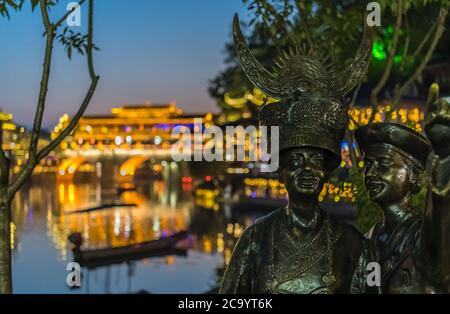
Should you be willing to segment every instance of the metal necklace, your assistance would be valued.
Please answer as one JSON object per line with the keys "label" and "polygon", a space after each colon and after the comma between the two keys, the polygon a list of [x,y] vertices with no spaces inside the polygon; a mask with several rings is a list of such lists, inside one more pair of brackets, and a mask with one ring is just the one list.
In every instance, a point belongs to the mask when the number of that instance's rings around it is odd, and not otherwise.
{"label": "metal necklace", "polygon": [[329,220],[328,219],[326,220],[327,228],[326,234],[327,240],[327,255],[328,259],[327,272],[322,278],[323,283],[329,288],[332,288],[335,284],[337,280],[333,274],[333,254],[331,236],[331,228]]}

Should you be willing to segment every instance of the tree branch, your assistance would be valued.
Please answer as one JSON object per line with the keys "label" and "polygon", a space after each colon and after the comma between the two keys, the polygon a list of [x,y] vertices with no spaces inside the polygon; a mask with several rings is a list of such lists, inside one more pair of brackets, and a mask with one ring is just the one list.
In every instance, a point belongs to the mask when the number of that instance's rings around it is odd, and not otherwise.
{"label": "tree branch", "polygon": [[88,33],[87,60],[88,69],[91,80],[91,84],[85,97],[82,103],[77,112],[71,120],[68,126],[52,141],[45,147],[40,151],[37,157],[37,162],[43,158],[60,144],[65,137],[71,133],[76,126],[83,115],[87,107],[90,102],[96,88],[99,78],[100,77],[96,75],[93,63],[93,17],[94,13],[93,8],[93,0],[89,0],[89,10]]}
{"label": "tree branch", "polygon": [[278,20],[278,13],[272,7],[270,3],[266,2],[262,3],[262,9],[261,7],[262,20],[273,42],[273,43],[277,50],[279,50],[279,46],[278,41],[276,30],[273,33],[271,25],[269,23],[269,14],[273,14],[274,18],[275,25]]}
{"label": "tree branch", "polygon": [[299,1],[295,1],[295,4],[299,13],[301,16],[301,22],[305,31],[308,43],[311,46],[309,47],[314,47],[314,43],[311,35],[310,32],[307,21],[307,15],[305,11],[302,6],[302,5]]}
{"label": "tree branch", "polygon": [[405,23],[405,27],[407,35],[405,42],[402,58],[401,64],[400,65],[399,72],[402,73],[406,64],[409,49],[410,41],[410,30],[407,15],[405,11],[405,17],[404,19]]}
{"label": "tree branch", "polygon": [[95,73],[93,62],[93,51],[94,47],[93,40],[93,19],[94,13],[93,4],[93,0],[89,0],[89,8],[88,27],[87,58],[88,68],[91,80],[99,79],[99,78]]}
{"label": "tree branch", "polygon": [[403,0],[398,0],[398,5],[397,16],[392,46],[387,59],[386,66],[382,75],[376,86],[372,89],[371,94],[371,104],[373,111],[369,120],[369,124],[373,122],[377,111],[378,100],[378,96],[380,92],[385,86],[387,82],[392,71],[394,57],[397,49],[402,22],[403,12]]}
{"label": "tree branch", "polygon": [[54,30],[54,27],[51,22],[48,14],[47,5],[47,1],[45,0],[40,0],[40,7],[43,21],[47,34],[52,33],[54,32],[50,32],[50,30]]}
{"label": "tree branch", "polygon": [[[54,24],[55,29],[56,28],[57,28],[67,19],[70,14],[74,12],[76,8],[74,7],[65,14]],[[81,5],[87,0],[80,0],[78,3],[78,4],[81,8]]]}
{"label": "tree branch", "polygon": [[4,122],[0,121],[0,181],[6,176],[8,179],[9,175],[9,161],[2,146],[3,142],[3,123]]}
{"label": "tree branch", "polygon": [[41,129],[47,94],[49,81],[52,57],[54,36],[55,36],[54,29],[49,18],[47,8],[47,0],[40,0],[41,15],[46,32],[46,45],[44,58],[43,69],[36,112],[31,135],[30,144],[28,151],[29,159],[27,165],[22,169],[14,182],[13,181],[8,190],[8,198],[12,199],[15,193],[31,174],[36,164],[36,156],[38,143],[40,136]]}
{"label": "tree branch", "polygon": [[87,93],[84,98],[82,103],[77,112],[71,120],[68,126],[53,140],[38,153],[36,159],[38,163],[41,160],[46,156],[60,144],[64,138],[68,136],[73,130],[83,115],[93,95],[97,85],[99,78],[97,75],[92,81]]}
{"label": "tree branch", "polygon": [[424,47],[426,43],[429,39],[434,31],[437,25],[437,23],[434,23],[432,27],[431,27],[429,31],[423,39],[421,43],[419,45],[415,51],[411,56],[410,58],[413,59],[417,57],[417,56],[423,48]]}
{"label": "tree branch", "polygon": [[[60,144],[64,138],[72,132],[82,116],[91,100],[97,85],[99,78],[95,73],[95,70],[93,64],[93,10],[93,0],[89,0],[88,44],[87,49],[87,64],[89,73],[91,80],[91,84],[77,112],[67,127],[53,140],[36,155],[36,150],[32,159],[31,154],[28,163],[8,189],[8,199],[13,199],[14,195],[20,188],[31,174],[34,168],[39,162],[41,160]],[[38,113],[35,115],[41,114],[38,103]],[[48,66],[43,68],[49,70],[49,61]],[[33,135],[35,135],[34,127],[33,129]],[[43,105],[42,107],[42,114],[43,112]],[[31,150],[31,143],[30,145],[30,152]],[[36,149],[37,145],[33,148]],[[41,3],[45,1],[41,0]],[[45,103],[45,97],[44,99],[44,105]],[[38,134],[40,133],[40,127]],[[40,126],[41,121],[38,125]],[[36,125],[36,118],[35,123]]]}
{"label": "tree branch", "polygon": [[408,87],[415,81],[416,81],[420,74],[421,74],[431,58],[433,53],[434,52],[439,41],[442,36],[445,29],[444,23],[448,14],[448,6],[440,9],[439,16],[437,20],[436,26],[436,30],[432,41],[422,61],[418,67],[413,75],[402,85],[397,86],[392,106],[388,112],[386,112],[386,119],[388,123],[390,120],[390,115],[388,115],[391,111],[397,109],[399,101]]}
{"label": "tree branch", "polygon": [[[45,111],[45,107],[48,89],[48,85],[50,74],[52,58],[54,35],[55,37],[54,28],[49,18],[46,4],[47,0],[41,0],[40,3],[42,17],[46,32],[46,38],[47,36],[46,44],[43,68],[38,101],[34,122],[32,132],[29,150],[29,159],[31,164],[34,164],[40,135],[44,111]],[[24,176],[29,172],[25,171]]]}
{"label": "tree branch", "polygon": [[[8,183],[9,175],[9,167],[10,161],[6,156],[5,152],[4,152],[3,148],[0,147],[0,182],[6,182],[6,184]],[[0,123],[0,127],[2,127],[2,123]],[[2,134],[0,131],[0,136],[2,136]]]}
{"label": "tree branch", "polygon": [[354,108],[354,107],[356,103],[357,97],[361,88],[362,84],[362,82],[360,82],[354,91],[352,97],[351,101],[348,106],[348,108]]}

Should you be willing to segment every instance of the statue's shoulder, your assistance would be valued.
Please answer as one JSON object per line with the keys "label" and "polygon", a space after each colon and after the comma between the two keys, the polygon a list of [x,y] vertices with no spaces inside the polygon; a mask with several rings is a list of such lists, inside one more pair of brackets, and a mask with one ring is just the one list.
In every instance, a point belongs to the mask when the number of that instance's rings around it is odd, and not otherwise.
{"label": "statue's shoulder", "polygon": [[253,227],[254,231],[261,232],[262,232],[267,229],[272,227],[276,221],[280,218],[282,213],[283,207],[282,207],[266,215],[255,220],[255,221],[251,226]]}
{"label": "statue's shoulder", "polygon": [[260,227],[264,225],[271,224],[281,216],[282,210],[285,208],[283,207],[280,208],[270,213],[269,214],[257,219],[256,220],[254,223],[255,226],[259,226]]}
{"label": "statue's shoulder", "polygon": [[243,236],[247,238],[248,241],[252,242],[261,243],[262,238],[267,235],[281,216],[283,208],[280,208],[266,215],[255,220],[252,224],[248,226],[244,232]]}

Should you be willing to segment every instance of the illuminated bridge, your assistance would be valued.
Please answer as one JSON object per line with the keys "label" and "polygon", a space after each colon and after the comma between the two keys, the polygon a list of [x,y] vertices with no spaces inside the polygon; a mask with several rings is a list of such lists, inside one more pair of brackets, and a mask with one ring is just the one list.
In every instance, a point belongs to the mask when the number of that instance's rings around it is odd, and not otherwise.
{"label": "illuminated bridge", "polygon": [[[212,114],[200,115],[187,115],[173,103],[162,105],[128,105],[118,108],[113,108],[110,115],[85,116],[80,121],[75,131],[62,142],[57,154],[59,162],[55,169],[59,180],[72,180],[77,173],[88,173],[95,174],[103,180],[130,180],[144,163],[148,162],[150,171],[164,174],[165,170],[178,167],[175,163],[171,162],[170,154],[172,146],[178,139],[171,136],[173,130],[177,128],[181,131],[188,130],[193,133],[212,123]],[[68,116],[64,115],[60,120],[58,125],[53,129],[52,138],[56,137],[66,126],[70,122]],[[203,123],[197,126],[194,122],[197,117]]]}
{"label": "illuminated bridge", "polygon": [[[50,156],[36,169],[35,173],[56,173],[58,181],[71,181],[80,176],[85,176],[101,178],[102,184],[131,181],[135,177],[147,178],[149,173],[160,176],[168,176],[174,172],[180,173],[186,163],[174,163],[171,159],[171,148],[178,139],[171,136],[174,129],[188,129],[191,134],[213,124],[213,117],[211,113],[206,114],[186,115],[173,103],[163,105],[128,105],[118,108],[113,108],[110,115],[96,116],[86,116],[82,118],[75,131],[62,142],[56,153]],[[424,118],[424,112],[418,104],[402,105],[398,110],[394,110],[391,114],[391,121],[401,123],[421,132]],[[354,130],[357,124],[363,125],[368,122],[372,108],[368,107],[353,108],[349,113],[352,118],[349,125],[350,130]],[[348,143],[343,142],[342,149],[342,166],[351,167],[352,163],[350,156]],[[63,115],[51,134],[53,138],[66,127],[69,122],[68,115]],[[383,121],[385,114],[389,108],[389,104],[384,104],[375,115],[375,122]],[[224,138],[224,145],[235,145],[234,135],[232,140]],[[246,141],[246,153],[253,149]],[[194,119],[201,119],[202,123],[196,126]],[[225,123],[231,122],[226,119]]]}

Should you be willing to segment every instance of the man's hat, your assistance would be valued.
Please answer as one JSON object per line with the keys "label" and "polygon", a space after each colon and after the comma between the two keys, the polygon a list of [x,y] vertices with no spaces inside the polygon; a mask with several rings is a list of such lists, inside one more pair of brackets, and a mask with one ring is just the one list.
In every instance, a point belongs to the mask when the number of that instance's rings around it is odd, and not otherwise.
{"label": "man's hat", "polygon": [[405,126],[393,123],[376,123],[358,127],[355,133],[356,140],[361,151],[364,153],[372,146],[378,144],[387,144],[393,146],[401,153],[407,157],[417,160],[425,167],[428,156],[432,150],[431,145],[427,138],[426,138],[417,132]]}

